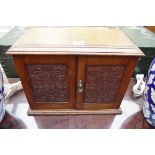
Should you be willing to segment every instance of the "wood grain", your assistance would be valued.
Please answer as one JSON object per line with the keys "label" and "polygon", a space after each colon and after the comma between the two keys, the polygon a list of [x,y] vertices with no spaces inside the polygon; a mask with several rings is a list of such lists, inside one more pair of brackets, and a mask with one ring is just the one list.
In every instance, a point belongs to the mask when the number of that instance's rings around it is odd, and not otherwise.
{"label": "wood grain", "polygon": [[61,109],[57,110],[56,109],[54,110],[32,110],[29,108],[27,113],[29,116],[34,115],[78,115],[76,114],[83,115],[95,115],[108,114],[106,115],[113,114],[120,114],[122,113],[121,109],[110,109],[94,110],[78,110],[66,109],[62,110],[64,109],[59,110]]}
{"label": "wood grain", "polygon": [[143,52],[139,50],[133,42],[117,27],[45,27],[41,28],[32,28],[27,31],[8,51],[7,54],[28,54],[37,55],[35,54],[58,55],[100,55],[125,55],[144,56]]}

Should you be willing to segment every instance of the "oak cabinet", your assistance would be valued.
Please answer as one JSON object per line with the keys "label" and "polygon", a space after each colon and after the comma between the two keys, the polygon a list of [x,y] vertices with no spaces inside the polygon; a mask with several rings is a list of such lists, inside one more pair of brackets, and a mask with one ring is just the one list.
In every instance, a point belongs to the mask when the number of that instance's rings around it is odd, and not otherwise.
{"label": "oak cabinet", "polygon": [[121,30],[116,27],[46,27],[42,28],[32,28],[6,53],[12,54],[15,62],[17,71],[21,79],[24,91],[30,106],[28,114],[32,115],[43,114],[88,114],[121,113],[120,105],[133,73],[138,59],[143,54],[124,34]]}

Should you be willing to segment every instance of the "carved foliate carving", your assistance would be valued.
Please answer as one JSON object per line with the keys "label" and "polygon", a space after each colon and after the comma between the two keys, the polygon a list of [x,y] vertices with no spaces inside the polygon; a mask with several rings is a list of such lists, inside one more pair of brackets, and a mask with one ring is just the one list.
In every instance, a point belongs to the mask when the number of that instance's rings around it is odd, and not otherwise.
{"label": "carved foliate carving", "polygon": [[36,102],[67,102],[68,100],[68,66],[64,64],[61,65],[57,64],[28,64],[26,65],[29,77],[34,94],[34,95]]}
{"label": "carved foliate carving", "polygon": [[86,67],[85,84],[84,99],[84,103],[111,103],[115,101],[115,98],[121,83],[124,73],[125,69],[125,65],[101,65],[103,66],[97,65],[89,65]]}

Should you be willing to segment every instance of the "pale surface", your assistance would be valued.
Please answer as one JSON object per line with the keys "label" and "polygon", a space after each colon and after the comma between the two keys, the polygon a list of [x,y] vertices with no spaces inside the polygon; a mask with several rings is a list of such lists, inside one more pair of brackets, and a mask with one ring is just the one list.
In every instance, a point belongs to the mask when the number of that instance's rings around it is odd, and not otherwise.
{"label": "pale surface", "polygon": [[[132,54],[143,55],[143,53],[137,48],[133,42],[128,39],[128,38],[119,28],[115,27],[39,27],[37,28],[32,28],[27,31],[14,45],[9,51],[8,54],[23,54],[21,53],[25,51],[28,52],[32,51],[33,52],[39,52],[41,51],[45,53],[43,54],[50,54],[43,51],[52,52],[66,52],[61,54],[79,54],[80,52],[84,54],[87,53],[104,53],[123,53],[130,54],[130,48]],[[17,53],[15,52],[10,52],[13,51],[17,51]],[[35,54],[41,54],[39,53],[32,53]],[[127,51],[125,50],[123,49],[127,49]],[[27,53],[22,53],[25,54]]]}
{"label": "pale surface", "polygon": [[66,27],[57,27],[53,28],[47,27],[45,28],[33,28],[27,31],[27,32],[16,45],[16,47],[22,47],[26,46],[37,47],[54,47],[71,46],[71,47],[78,46],[76,47],[83,46],[105,46],[128,47],[132,47],[134,46],[132,42],[124,35],[122,31],[121,31],[116,27]]}

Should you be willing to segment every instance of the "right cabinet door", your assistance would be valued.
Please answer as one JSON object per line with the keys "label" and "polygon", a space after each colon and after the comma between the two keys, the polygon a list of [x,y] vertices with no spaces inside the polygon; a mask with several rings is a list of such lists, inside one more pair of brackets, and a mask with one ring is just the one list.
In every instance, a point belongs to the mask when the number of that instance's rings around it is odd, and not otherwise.
{"label": "right cabinet door", "polygon": [[120,106],[122,100],[127,88],[131,78],[133,72],[136,65],[137,59],[136,57],[120,56],[80,56],[78,59],[78,76],[77,80],[76,103],[76,108],[79,109],[91,110],[98,109],[118,109]]}

